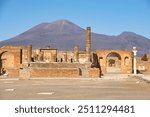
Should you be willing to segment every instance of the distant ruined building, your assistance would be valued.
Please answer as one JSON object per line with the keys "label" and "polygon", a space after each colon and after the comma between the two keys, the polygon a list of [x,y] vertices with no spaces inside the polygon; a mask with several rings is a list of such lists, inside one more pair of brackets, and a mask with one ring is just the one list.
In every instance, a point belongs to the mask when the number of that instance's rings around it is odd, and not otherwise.
{"label": "distant ruined building", "polygon": [[[54,77],[69,77],[74,78],[72,77],[83,78],[97,78],[101,77],[101,76],[109,73],[122,74],[132,74],[133,70],[133,55],[132,51],[122,50],[97,50],[94,52],[91,51],[91,28],[87,26],[86,33],[86,46],[85,51],[79,51],[80,46],[76,45],[73,49],[73,51],[58,51],[57,49],[53,48],[46,48],[32,49],[32,45],[26,46],[4,46],[0,48],[0,76],[3,77],[18,77],[21,79],[37,78]],[[136,65],[136,69],[140,71],[146,71],[150,74],[150,59],[147,60],[149,61],[142,61],[141,59],[137,58],[136,57],[137,62]]]}

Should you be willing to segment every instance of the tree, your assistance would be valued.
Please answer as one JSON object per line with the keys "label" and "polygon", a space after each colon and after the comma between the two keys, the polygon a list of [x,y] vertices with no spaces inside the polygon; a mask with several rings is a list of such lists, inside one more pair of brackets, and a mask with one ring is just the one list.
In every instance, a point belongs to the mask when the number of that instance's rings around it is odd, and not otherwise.
{"label": "tree", "polygon": [[141,59],[141,60],[146,61],[148,61],[148,58],[146,54],[144,54],[144,55]]}
{"label": "tree", "polygon": [[109,59],[109,64],[111,67],[114,63],[115,65],[115,60],[113,59]]}

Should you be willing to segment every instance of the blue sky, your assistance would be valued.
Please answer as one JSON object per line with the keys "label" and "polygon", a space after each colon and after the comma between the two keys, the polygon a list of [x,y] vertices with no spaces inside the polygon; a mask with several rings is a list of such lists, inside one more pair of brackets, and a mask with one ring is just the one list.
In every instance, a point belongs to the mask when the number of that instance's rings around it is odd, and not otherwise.
{"label": "blue sky", "polygon": [[117,35],[124,31],[129,31],[134,32],[149,38],[150,40],[150,0],[0,0],[0,40],[2,40],[10,38],[15,36],[23,32],[40,23],[45,22],[52,22],[56,20],[62,19],[66,19],[82,27],[82,28],[86,28],[86,26],[91,26],[92,30],[92,32],[101,33],[99,34]]}

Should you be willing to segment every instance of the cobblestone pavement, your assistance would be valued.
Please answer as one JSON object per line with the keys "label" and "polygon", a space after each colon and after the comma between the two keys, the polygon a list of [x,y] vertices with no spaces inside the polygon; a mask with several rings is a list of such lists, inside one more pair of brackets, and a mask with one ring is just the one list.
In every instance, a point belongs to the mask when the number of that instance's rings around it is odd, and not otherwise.
{"label": "cobblestone pavement", "polygon": [[51,100],[55,100],[59,99],[63,100],[82,99],[82,100],[87,99],[103,99],[108,100],[106,99],[111,99],[116,100],[114,99],[120,100],[125,99],[150,99],[150,83],[146,81],[144,81],[140,79],[131,78],[117,79],[86,79],[82,78],[84,79],[53,79],[23,80],[4,80],[0,79],[0,98],[1,100],[5,99],[16,100],[37,99],[41,99],[45,100],[46,99]]}

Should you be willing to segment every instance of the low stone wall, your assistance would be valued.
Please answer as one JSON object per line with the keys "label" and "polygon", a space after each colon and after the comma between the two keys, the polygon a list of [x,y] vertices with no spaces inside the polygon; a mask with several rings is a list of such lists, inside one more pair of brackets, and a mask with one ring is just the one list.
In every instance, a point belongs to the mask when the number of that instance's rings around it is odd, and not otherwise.
{"label": "low stone wall", "polygon": [[21,70],[20,68],[20,75],[19,73],[20,79],[38,78],[42,78],[59,77],[64,77],[71,78],[73,77],[80,78],[78,77],[82,78],[80,77],[89,78],[87,77],[92,78],[96,78],[100,77],[100,72],[99,68],[90,68],[90,63],[83,64],[77,63],[68,63],[70,64],[66,63],[31,63],[30,66],[26,65],[23,66]]}
{"label": "low stone wall", "polygon": [[17,77],[18,79],[19,75],[19,69],[7,69],[8,77],[13,78]]}
{"label": "low stone wall", "polygon": [[100,69],[98,68],[91,68],[87,71],[89,72],[89,77],[94,78],[99,78],[100,76]]}
{"label": "low stone wall", "polygon": [[132,72],[132,71],[131,67],[122,67],[121,72],[123,74],[131,74]]}
{"label": "low stone wall", "polygon": [[31,78],[38,77],[80,77],[80,73],[81,75],[80,70],[79,68],[33,68],[32,67],[31,72],[30,74]]}

